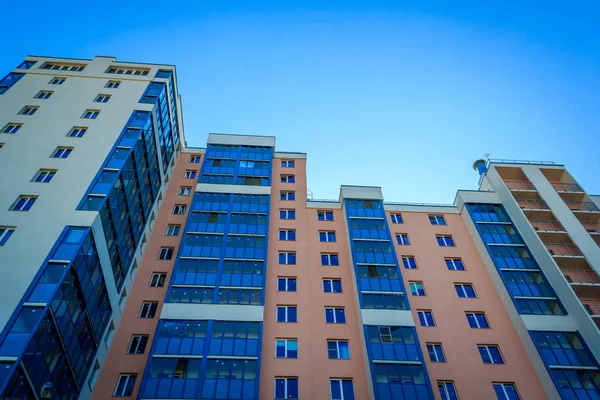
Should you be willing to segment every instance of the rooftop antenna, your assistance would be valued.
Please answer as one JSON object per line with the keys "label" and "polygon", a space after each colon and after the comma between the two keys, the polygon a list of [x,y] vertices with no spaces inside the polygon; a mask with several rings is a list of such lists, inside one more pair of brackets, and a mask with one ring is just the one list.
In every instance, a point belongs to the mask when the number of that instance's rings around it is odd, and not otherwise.
{"label": "rooftop antenna", "polygon": [[489,159],[490,153],[485,153],[484,156],[489,163]]}

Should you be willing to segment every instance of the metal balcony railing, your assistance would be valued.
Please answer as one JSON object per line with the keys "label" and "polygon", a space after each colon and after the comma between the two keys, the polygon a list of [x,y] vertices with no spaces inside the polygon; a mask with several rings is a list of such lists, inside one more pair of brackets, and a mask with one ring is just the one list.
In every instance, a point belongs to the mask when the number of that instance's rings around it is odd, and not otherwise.
{"label": "metal balcony railing", "polygon": [[565,202],[571,211],[576,211],[595,212],[599,212],[600,208],[595,204],[596,203],[590,202],[565,201]]}
{"label": "metal balcony railing", "polygon": [[535,191],[536,189],[534,185],[530,182],[529,181],[513,180],[504,180],[505,183],[509,189],[509,190],[518,191]]}
{"label": "metal balcony railing", "polygon": [[552,185],[557,192],[572,192],[583,193],[583,190],[578,184],[574,183],[551,182]]}
{"label": "metal balcony railing", "polygon": [[517,199],[517,201],[521,209],[547,210],[549,210],[550,209],[546,203],[542,200],[530,199]]}
{"label": "metal balcony railing", "polygon": [[533,221],[530,221],[531,224],[536,231],[560,232],[565,231],[564,227],[556,220],[537,220]]}
{"label": "metal balcony railing", "polygon": [[552,256],[559,257],[582,257],[583,254],[576,245],[572,244],[560,243],[553,244],[545,244],[549,252]]}
{"label": "metal balcony railing", "polygon": [[590,233],[600,233],[600,222],[582,222],[582,224],[586,230]]}
{"label": "metal balcony railing", "polygon": [[595,271],[591,270],[562,270],[563,273],[568,282],[572,283],[581,284],[600,284],[600,277]]}
{"label": "metal balcony railing", "polygon": [[599,300],[591,299],[580,299],[582,304],[590,315],[595,316],[599,316],[600,314],[600,302]]}

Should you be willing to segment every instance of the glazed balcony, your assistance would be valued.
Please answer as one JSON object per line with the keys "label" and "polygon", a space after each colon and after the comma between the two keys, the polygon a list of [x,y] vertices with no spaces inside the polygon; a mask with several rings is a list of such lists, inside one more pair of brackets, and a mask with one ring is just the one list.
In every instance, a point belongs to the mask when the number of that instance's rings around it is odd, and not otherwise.
{"label": "glazed balcony", "polygon": [[510,191],[536,191],[535,187],[531,182],[522,180],[503,180]]}
{"label": "glazed balcony", "polygon": [[565,232],[564,228],[558,221],[554,220],[532,220],[530,222],[536,232],[560,232],[562,233]]}
{"label": "glazed balcony", "polygon": [[544,243],[549,252],[553,257],[559,258],[563,257],[572,258],[584,258],[583,254],[577,246],[573,244],[563,243]]}

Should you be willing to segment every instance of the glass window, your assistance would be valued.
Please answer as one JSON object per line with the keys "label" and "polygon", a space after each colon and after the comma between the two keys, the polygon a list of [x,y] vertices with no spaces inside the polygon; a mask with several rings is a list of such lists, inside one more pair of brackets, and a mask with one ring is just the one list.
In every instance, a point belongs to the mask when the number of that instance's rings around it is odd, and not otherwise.
{"label": "glass window", "polygon": [[354,400],[355,398],[354,396],[353,383],[352,379],[330,379],[330,400]]}
{"label": "glass window", "polygon": [[418,315],[421,326],[428,327],[436,326],[434,321],[432,311],[421,310],[422,311],[418,311]]}
{"label": "glass window", "polygon": [[69,132],[67,135],[69,137],[75,137],[79,138],[84,136],[87,130],[87,128],[81,127],[73,127]]}
{"label": "glass window", "polygon": [[14,233],[15,229],[10,227],[0,226],[0,246],[6,245],[5,244],[13,233]]}
{"label": "glass window", "polygon": [[21,128],[22,124],[18,123],[8,123],[7,126],[6,124],[2,130],[2,133],[5,133],[14,134]]}
{"label": "glass window", "polygon": [[402,261],[405,269],[416,269],[417,267],[416,262],[414,257],[410,256],[402,256]]}
{"label": "glass window", "polygon": [[436,236],[437,241],[439,246],[444,247],[454,247],[455,245],[452,236]]}
{"label": "glass window", "polygon": [[342,293],[342,286],[341,279],[323,279],[323,289],[325,293]]}
{"label": "glass window", "polygon": [[103,103],[107,103],[110,99],[111,96],[109,95],[103,94],[99,94],[95,99],[94,101],[96,102]]}
{"label": "glass window", "polygon": [[133,335],[130,341],[130,342],[127,353],[130,354],[143,354],[147,345],[148,341],[148,335]]}
{"label": "glass window", "polygon": [[296,239],[296,231],[287,229],[288,230],[283,229],[279,231],[279,240],[286,241],[295,241]]}
{"label": "glass window", "polygon": [[472,284],[462,283],[455,283],[454,285],[457,293],[458,297],[463,298],[475,298],[477,297],[473,287]]}
{"label": "glass window", "polygon": [[46,99],[50,98],[53,93],[52,91],[42,91],[44,90],[40,91],[36,94],[35,98],[42,99]]}
{"label": "glass window", "polygon": [[334,219],[333,211],[317,211],[318,220],[321,221],[333,221]]}
{"label": "glass window", "polygon": [[68,157],[71,153],[73,149],[72,147],[57,147],[50,157],[55,158],[68,158]]}
{"label": "glass window", "polygon": [[437,384],[438,389],[442,400],[458,400],[458,396],[455,387],[454,382],[450,381],[438,381]]}
{"label": "glass window", "polygon": [[325,307],[325,322],[328,323],[346,323],[345,310],[343,307]]}
{"label": "glass window", "polygon": [[461,258],[446,258],[445,260],[448,270],[460,271],[465,270],[464,265]]}
{"label": "glass window", "polygon": [[393,224],[401,224],[403,223],[403,219],[401,214],[391,214],[391,220]]}
{"label": "glass window", "polygon": [[293,191],[280,191],[280,200],[285,201],[290,201],[295,200],[295,192]]}
{"label": "glass window", "polygon": [[181,226],[182,225],[175,224],[171,224],[169,225],[168,226],[165,235],[166,236],[178,236],[180,232]]}
{"label": "glass window", "polygon": [[296,215],[296,211],[293,209],[280,209],[279,213],[280,217],[280,219],[285,220],[295,220]]}
{"label": "glass window", "polygon": [[153,318],[155,317],[158,305],[158,302],[143,302],[140,312],[139,318]]}
{"label": "glass window", "polygon": [[441,215],[429,215],[429,220],[432,226],[433,225],[446,225],[446,222],[443,216]]}
{"label": "glass window", "polygon": [[426,345],[431,362],[446,362],[445,357],[443,351],[442,345],[439,343],[429,343]]}
{"label": "glass window", "polygon": [[514,383],[493,383],[493,388],[498,400],[520,400],[516,387]]}
{"label": "glass window", "polygon": [[298,378],[294,378],[286,377],[285,378],[279,377],[275,377],[275,399],[295,399],[299,398],[298,389]]}
{"label": "glass window", "polygon": [[276,322],[297,322],[297,307],[295,306],[277,306],[277,309]]}
{"label": "glass window", "polygon": [[46,183],[50,182],[56,173],[56,170],[39,170],[32,180],[33,182]]}
{"label": "glass window", "polygon": [[281,163],[281,167],[288,168],[294,168],[295,166],[295,161],[293,160],[282,160]]}
{"label": "glass window", "polygon": [[137,374],[120,374],[114,391],[113,396],[118,397],[127,397],[132,395],[135,384],[137,378]]}
{"label": "glass window", "polygon": [[281,180],[279,180],[283,183],[295,183],[295,175],[283,175],[282,173],[281,178]]}
{"label": "glass window", "polygon": [[296,253],[294,252],[279,252],[279,264],[288,265],[295,265],[296,263]]}
{"label": "glass window", "polygon": [[11,209],[11,210],[16,211],[29,211],[30,209],[37,199],[37,197],[36,196],[32,196],[22,195],[23,196],[19,196],[19,197],[13,205]]}
{"label": "glass window", "polygon": [[337,266],[339,265],[339,261],[338,254],[328,254],[322,253],[321,256],[321,262],[323,266]]}
{"label": "glass window", "polygon": [[486,345],[478,345],[478,349],[482,359],[485,364],[504,364],[504,361],[499,350],[498,346]]}
{"label": "glass window", "polygon": [[164,287],[164,286],[166,279],[167,274],[165,273],[153,273],[149,284],[149,287]]}
{"label": "glass window", "polygon": [[24,115],[32,115],[36,113],[39,107],[35,106],[24,106],[19,112],[19,114]]}
{"label": "glass window", "polygon": [[86,110],[82,116],[82,118],[87,119],[96,119],[100,112],[100,110]]}
{"label": "glass window", "polygon": [[425,292],[424,287],[422,282],[409,282],[409,285],[412,295],[417,296],[426,296]]}
{"label": "glass window", "polygon": [[328,359],[350,359],[349,342],[344,340],[327,340]]}
{"label": "glass window", "polygon": [[276,350],[275,354],[276,358],[298,358],[298,346],[297,339],[276,339]]}
{"label": "glass window", "polygon": [[280,277],[279,279],[278,277],[278,291],[284,291],[295,292],[296,290],[296,278],[290,278],[286,277],[284,278]]}
{"label": "glass window", "polygon": [[408,245],[410,244],[409,239],[407,234],[396,234],[396,238],[399,245]]}
{"label": "glass window", "polygon": [[159,252],[158,256],[158,260],[171,260],[174,252],[174,248],[172,247],[162,247]]}
{"label": "glass window", "polygon": [[320,242],[336,242],[336,235],[335,231],[320,231],[319,234],[319,238]]}
{"label": "glass window", "polygon": [[471,328],[482,329],[490,328],[486,318],[484,313],[482,312],[466,312],[466,317]]}
{"label": "glass window", "polygon": [[105,86],[107,88],[113,88],[115,89],[119,87],[120,83],[120,81],[108,81]]}

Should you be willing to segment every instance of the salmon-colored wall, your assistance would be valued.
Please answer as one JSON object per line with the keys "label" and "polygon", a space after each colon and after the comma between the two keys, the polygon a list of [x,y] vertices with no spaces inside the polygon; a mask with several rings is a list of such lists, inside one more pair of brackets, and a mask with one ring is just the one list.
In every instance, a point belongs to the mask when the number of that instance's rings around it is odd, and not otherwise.
{"label": "salmon-colored wall", "polygon": [[[402,212],[404,224],[393,224],[387,211],[389,225],[393,236],[397,233],[408,233],[410,245],[398,245],[394,237],[394,242],[413,315],[417,325],[417,331],[436,399],[440,398],[436,381],[441,380],[454,381],[460,400],[496,399],[491,382],[514,382],[522,399],[544,399],[546,395],[488,273],[460,214],[444,214],[447,226],[435,226],[430,224],[427,213],[415,212]],[[504,365],[484,365],[477,347],[478,344],[497,345],[505,361]],[[484,311],[491,329],[471,329],[465,315],[466,311]],[[441,343],[446,357],[446,363],[431,363],[426,348],[426,343]],[[459,298],[454,287],[455,283],[472,283],[478,298]],[[417,315],[419,309],[432,310],[436,327],[421,327]],[[466,271],[450,271],[446,266],[444,257],[462,258]],[[450,234],[453,238],[457,247],[439,247],[436,241],[436,234]],[[426,296],[412,296],[409,287],[409,281],[423,281]],[[401,261],[401,256],[414,256],[417,264],[417,269],[405,269]]]}
{"label": "salmon-colored wall", "polygon": [[[196,185],[197,179],[184,179],[185,170],[196,170],[198,177],[201,163],[189,163],[191,153],[180,153],[172,176],[155,222],[154,227],[125,306],[121,320],[115,335],[110,345],[109,352],[93,391],[93,400],[111,399],[120,373],[134,373],[138,374],[132,398],[136,398],[142,379],[144,370],[155,332],[180,243]],[[144,354],[127,354],[127,350],[130,343],[131,335],[150,335]],[[151,319],[138,318],[143,301],[155,301],[159,303],[155,317]],[[154,272],[167,272],[167,277],[163,287],[149,287],[151,277]],[[174,247],[174,253],[171,260],[156,260],[161,247]],[[177,224],[181,225],[179,236],[165,236],[166,229],[169,224]],[[174,204],[184,204],[188,206],[185,215],[172,215]],[[178,196],[180,186],[192,187],[190,196]]]}
{"label": "salmon-colored wall", "polygon": [[[279,159],[274,159],[269,240],[261,366],[260,399],[274,399],[274,377],[298,377],[300,399],[329,400],[329,378],[353,378],[355,399],[369,399],[368,388],[352,280],[352,265],[349,259],[342,210],[334,210],[334,221],[317,221],[317,209],[307,209],[306,159],[295,159],[295,168],[281,168]],[[275,342],[277,338],[298,339],[298,359],[275,358]],[[349,340],[350,360],[328,359],[327,339]],[[298,323],[276,323],[276,305],[297,305]],[[347,324],[325,324],[324,310],[326,306],[345,306]],[[277,277],[297,277],[297,292],[277,292]],[[322,278],[342,278],[342,293],[323,293]],[[278,265],[278,251],[296,251],[298,262],[294,266]],[[322,266],[320,256],[322,252],[339,254],[340,266]],[[280,228],[296,229],[296,241],[278,241]],[[336,243],[319,243],[320,230],[336,231]],[[292,221],[279,219],[279,208],[296,209],[296,219]],[[280,190],[295,190],[296,201],[280,201]],[[295,174],[296,184],[280,183],[280,174]]]}

